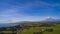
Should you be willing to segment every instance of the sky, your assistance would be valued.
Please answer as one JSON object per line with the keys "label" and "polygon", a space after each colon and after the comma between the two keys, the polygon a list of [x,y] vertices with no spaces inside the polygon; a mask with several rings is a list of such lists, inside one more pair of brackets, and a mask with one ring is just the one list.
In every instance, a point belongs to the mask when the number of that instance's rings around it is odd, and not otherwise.
{"label": "sky", "polygon": [[60,0],[0,0],[0,23],[8,23],[22,21],[39,21],[45,19],[47,17],[49,17],[60,18]]}

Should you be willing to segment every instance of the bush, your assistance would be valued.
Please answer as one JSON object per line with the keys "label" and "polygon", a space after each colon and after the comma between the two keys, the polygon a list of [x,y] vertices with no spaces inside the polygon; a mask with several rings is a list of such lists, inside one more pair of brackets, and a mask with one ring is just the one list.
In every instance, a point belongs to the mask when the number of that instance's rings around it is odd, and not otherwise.
{"label": "bush", "polygon": [[41,31],[39,32],[34,32],[34,34],[43,34],[43,32]]}
{"label": "bush", "polygon": [[53,32],[53,29],[46,29],[46,31],[51,32]]}

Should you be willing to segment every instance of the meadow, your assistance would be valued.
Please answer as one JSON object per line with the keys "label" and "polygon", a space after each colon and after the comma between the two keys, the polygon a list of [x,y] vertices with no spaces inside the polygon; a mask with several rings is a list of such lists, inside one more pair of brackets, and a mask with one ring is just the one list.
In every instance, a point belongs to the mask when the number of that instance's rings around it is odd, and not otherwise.
{"label": "meadow", "polygon": [[[45,27],[41,26],[43,27],[32,27],[28,29],[24,29],[22,33],[20,34],[34,34],[36,32],[40,32],[42,30],[49,29],[53,29],[53,31],[52,32],[46,31],[45,31],[41,34],[60,34],[60,24],[55,24],[57,25],[49,27],[43,26]],[[35,25],[35,26],[39,26],[37,25],[39,24]],[[31,26],[32,26],[32,25],[31,24]]]}
{"label": "meadow", "polygon": [[[3,31],[3,33],[8,34],[8,33],[13,34],[14,31],[16,31],[15,34],[60,34],[60,24],[56,24],[50,25],[52,24],[48,25],[50,24],[46,25],[47,24],[43,25],[42,25],[38,23],[33,23],[35,24],[31,23],[26,24],[28,23],[24,24],[20,24],[16,26],[10,27],[6,27]],[[15,27],[16,30],[14,30]],[[1,34],[1,30],[0,32]],[[8,32],[7,33],[7,31],[8,31]]]}

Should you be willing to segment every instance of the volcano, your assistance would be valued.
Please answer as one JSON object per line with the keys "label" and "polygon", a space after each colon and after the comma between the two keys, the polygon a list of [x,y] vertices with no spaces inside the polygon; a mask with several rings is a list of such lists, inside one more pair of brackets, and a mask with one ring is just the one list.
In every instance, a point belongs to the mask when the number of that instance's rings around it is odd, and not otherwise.
{"label": "volcano", "polygon": [[47,18],[41,21],[42,22],[60,22],[60,19],[58,19],[51,17],[47,17]]}

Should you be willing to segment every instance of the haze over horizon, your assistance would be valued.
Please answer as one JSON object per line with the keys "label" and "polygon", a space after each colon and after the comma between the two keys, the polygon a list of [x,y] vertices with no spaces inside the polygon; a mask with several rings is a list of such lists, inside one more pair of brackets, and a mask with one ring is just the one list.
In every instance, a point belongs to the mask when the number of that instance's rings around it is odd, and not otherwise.
{"label": "haze over horizon", "polygon": [[8,23],[12,22],[25,21],[39,21],[44,19],[48,17],[52,17],[60,19],[60,0],[0,0],[0,23]]}

